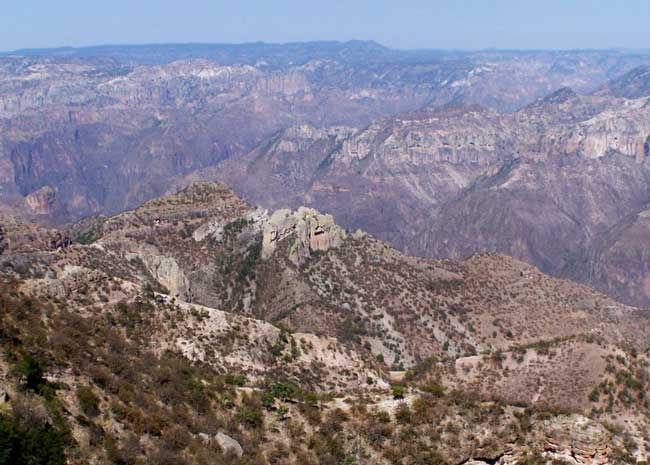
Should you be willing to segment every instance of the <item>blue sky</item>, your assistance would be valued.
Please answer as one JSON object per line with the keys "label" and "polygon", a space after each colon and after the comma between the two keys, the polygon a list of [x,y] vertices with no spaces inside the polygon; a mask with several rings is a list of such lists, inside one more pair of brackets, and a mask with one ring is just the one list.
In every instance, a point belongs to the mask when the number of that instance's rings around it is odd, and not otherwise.
{"label": "blue sky", "polygon": [[228,0],[4,0],[0,9],[0,50],[35,47],[74,46],[103,44],[190,42],[241,42],[260,41],[277,42],[319,40],[371,39],[395,48],[457,48],[461,49],[504,48],[650,48],[650,0],[464,0],[346,0]]}

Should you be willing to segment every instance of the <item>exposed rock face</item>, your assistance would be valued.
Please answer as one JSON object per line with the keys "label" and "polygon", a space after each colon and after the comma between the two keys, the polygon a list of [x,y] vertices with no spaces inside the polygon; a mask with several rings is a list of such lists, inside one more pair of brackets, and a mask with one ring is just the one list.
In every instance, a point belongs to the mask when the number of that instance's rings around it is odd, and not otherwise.
{"label": "exposed rock face", "polygon": [[239,443],[234,439],[227,435],[221,432],[218,432],[215,437],[216,440],[225,455],[240,457],[243,455],[243,449]]}
{"label": "exposed rock face", "polygon": [[150,246],[143,246],[138,252],[126,256],[132,258],[140,258],[146,267],[157,281],[165,287],[172,296],[181,298],[185,300],[191,300],[190,285],[186,277],[176,261],[171,257],[163,255],[157,250]]}
{"label": "exposed rock face", "polygon": [[527,459],[527,455],[532,449],[540,452],[540,460],[544,460],[548,463],[559,463],[575,465],[604,465],[610,463],[612,434],[599,423],[580,415],[572,415],[564,416],[560,415],[535,425],[537,430],[535,433],[536,441],[523,448],[514,444],[503,450],[493,459],[483,458],[471,459],[462,463],[466,465],[486,465],[490,463],[496,465],[514,465]]}
{"label": "exposed rock face", "polygon": [[544,432],[546,444],[544,448],[549,456],[554,459],[560,459],[567,463],[579,465],[600,465],[609,463],[608,456],[611,452],[611,446],[612,434],[600,424],[582,416],[572,415],[573,416],[557,417],[545,422],[541,427]]}
{"label": "exposed rock face", "polygon": [[218,241],[222,239],[224,231],[224,225],[217,220],[213,222],[207,223],[196,229],[193,234],[194,241],[200,242],[204,240],[209,237],[213,239]]}
{"label": "exposed rock face", "polygon": [[56,201],[55,191],[50,186],[45,186],[25,197],[27,204],[32,211],[37,214],[46,214],[51,212]]}
{"label": "exposed rock face", "polygon": [[286,240],[290,242],[289,251],[290,260],[297,264],[301,263],[310,256],[311,252],[321,252],[340,245],[347,236],[346,232],[335,223],[332,215],[324,215],[311,208],[300,208],[295,212],[288,210],[278,210],[271,215],[264,226],[262,248],[262,256],[268,258],[272,254],[279,242]]}
{"label": "exposed rock face", "polygon": [[45,221],[65,220],[69,218],[69,214],[59,200],[55,191],[51,186],[46,185],[26,196],[24,200],[26,211],[22,212],[27,218],[34,217],[39,218]]}

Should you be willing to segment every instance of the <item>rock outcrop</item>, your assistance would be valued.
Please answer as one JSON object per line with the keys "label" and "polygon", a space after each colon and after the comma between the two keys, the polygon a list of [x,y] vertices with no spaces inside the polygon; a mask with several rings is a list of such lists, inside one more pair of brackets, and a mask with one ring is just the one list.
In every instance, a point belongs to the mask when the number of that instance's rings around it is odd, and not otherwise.
{"label": "rock outcrop", "polygon": [[73,245],[73,241],[66,235],[64,235],[59,232],[58,231],[50,241],[50,250],[63,251],[67,249]]}
{"label": "rock outcrop", "polygon": [[545,461],[533,463],[559,463],[573,465],[605,465],[610,463],[612,434],[599,423],[583,416],[575,415],[559,415],[534,425],[536,429],[533,440],[524,447],[514,444],[505,444],[506,448],[493,458],[473,458],[461,463],[464,465],[515,465],[522,462],[530,463],[530,451],[536,451],[538,460]]}
{"label": "rock outcrop", "polygon": [[1,256],[4,252],[7,246],[5,235],[6,233],[4,228],[1,224],[0,227],[0,254]]}
{"label": "rock outcrop", "polygon": [[218,432],[215,437],[216,440],[225,455],[240,457],[242,456],[244,451],[239,442],[227,435],[221,432]]}
{"label": "rock outcrop", "polygon": [[133,259],[137,258],[141,259],[146,268],[157,281],[164,286],[171,295],[184,300],[191,301],[190,286],[187,278],[175,259],[169,256],[163,255],[154,248],[150,247],[143,247],[136,253],[127,254],[127,258]]}
{"label": "rock outcrop", "polygon": [[545,444],[544,449],[548,457],[568,463],[578,465],[601,465],[609,463],[608,456],[611,452],[611,446],[612,434],[599,423],[579,415],[572,415],[568,416],[561,416],[545,421],[540,429],[543,431]]}
{"label": "rock outcrop", "polygon": [[278,210],[269,217],[263,229],[262,254],[264,258],[270,257],[280,242],[289,241],[289,259],[297,264],[302,262],[314,252],[321,252],[338,246],[347,238],[347,233],[335,223],[332,215],[324,215],[313,209],[301,207],[295,212],[288,210]]}

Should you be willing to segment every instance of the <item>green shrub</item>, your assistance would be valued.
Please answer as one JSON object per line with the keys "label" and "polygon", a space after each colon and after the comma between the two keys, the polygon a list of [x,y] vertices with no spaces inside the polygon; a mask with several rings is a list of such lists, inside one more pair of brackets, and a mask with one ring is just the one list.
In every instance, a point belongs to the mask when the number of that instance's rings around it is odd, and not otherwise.
{"label": "green shrub", "polygon": [[242,387],[246,385],[247,381],[246,375],[237,373],[239,374],[229,374],[225,376],[225,382],[228,384],[235,386]]}
{"label": "green shrub", "polygon": [[239,271],[239,279],[243,280],[250,277],[254,277],[254,273],[253,270],[261,255],[262,245],[261,240],[257,240],[248,247],[244,258],[242,261]]}
{"label": "green shrub", "polygon": [[399,385],[393,385],[392,388],[392,392],[393,398],[398,400],[404,398],[405,390],[403,386]]}
{"label": "green shrub", "polygon": [[5,416],[0,416],[0,465],[66,465],[66,458],[64,454],[65,442],[65,435],[59,432],[48,423],[40,424],[29,422],[20,422],[13,418]]}
{"label": "green shrub", "polygon": [[444,394],[444,387],[442,384],[435,382],[430,382],[421,386],[421,390],[436,397],[442,397]]}
{"label": "green shrub", "polygon": [[79,402],[80,407],[83,413],[89,417],[96,417],[99,413],[99,400],[91,388],[87,386],[79,386],[76,391],[76,395]]}
{"label": "green shrub", "polygon": [[18,373],[26,387],[32,391],[40,393],[41,389],[41,386],[45,384],[44,371],[39,361],[34,357],[28,354],[26,354],[18,364],[16,368]]}
{"label": "green shrub", "polygon": [[288,383],[277,382],[271,386],[270,391],[273,396],[282,400],[291,399],[295,397],[299,394],[300,389],[292,383]]}

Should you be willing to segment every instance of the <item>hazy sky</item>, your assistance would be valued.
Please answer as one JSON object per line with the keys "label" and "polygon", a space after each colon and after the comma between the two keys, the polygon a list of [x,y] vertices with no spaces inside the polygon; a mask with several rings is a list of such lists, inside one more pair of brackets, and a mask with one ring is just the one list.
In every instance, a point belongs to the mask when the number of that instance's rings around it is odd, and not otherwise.
{"label": "hazy sky", "polygon": [[22,48],[108,44],[179,42],[228,42],[372,39],[389,46],[399,48],[452,48],[475,49],[494,47],[501,48],[650,48],[650,0],[330,0],[63,0],[3,0],[0,4],[0,51]]}

